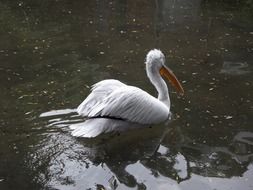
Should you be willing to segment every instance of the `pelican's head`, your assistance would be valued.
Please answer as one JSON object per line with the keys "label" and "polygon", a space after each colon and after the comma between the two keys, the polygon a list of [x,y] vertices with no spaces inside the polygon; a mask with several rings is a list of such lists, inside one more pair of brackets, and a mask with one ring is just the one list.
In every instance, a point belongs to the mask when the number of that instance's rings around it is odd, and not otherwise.
{"label": "pelican's head", "polygon": [[146,67],[149,69],[155,70],[159,71],[161,67],[165,64],[165,57],[163,53],[159,50],[158,49],[154,49],[149,51],[146,57]]}
{"label": "pelican's head", "polygon": [[173,73],[165,64],[165,57],[163,53],[159,50],[158,49],[154,49],[149,51],[146,57],[146,68],[148,77],[151,79],[153,76],[160,75],[168,80],[176,89],[180,94],[184,94],[184,90],[183,90],[182,86],[175,75]]}

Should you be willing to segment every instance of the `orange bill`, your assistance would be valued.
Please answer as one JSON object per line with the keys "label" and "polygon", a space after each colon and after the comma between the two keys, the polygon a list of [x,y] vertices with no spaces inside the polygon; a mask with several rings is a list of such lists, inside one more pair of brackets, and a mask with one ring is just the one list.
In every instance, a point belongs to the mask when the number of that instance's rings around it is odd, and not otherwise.
{"label": "orange bill", "polygon": [[169,80],[173,87],[175,87],[175,88],[177,91],[178,92],[182,95],[184,94],[184,90],[181,84],[178,80],[176,76],[174,74],[168,67],[164,66],[162,66],[162,67],[159,72],[160,72],[161,76],[165,77],[168,81]]}

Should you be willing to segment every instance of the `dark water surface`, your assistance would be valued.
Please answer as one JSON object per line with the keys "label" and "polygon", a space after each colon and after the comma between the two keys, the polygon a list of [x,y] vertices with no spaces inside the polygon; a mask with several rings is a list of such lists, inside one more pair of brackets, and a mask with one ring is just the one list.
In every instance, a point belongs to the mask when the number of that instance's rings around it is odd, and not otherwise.
{"label": "dark water surface", "polygon": [[[120,0],[116,1],[52,0],[28,0],[18,1],[0,0],[0,176],[0,190],[33,189],[150,189],[193,190],[253,190],[253,184],[253,87],[252,63],[253,57],[253,3],[249,0],[236,1],[180,0],[135,1]],[[78,139],[71,136],[68,126],[83,120],[73,111],[89,93],[89,87],[94,83],[107,78],[114,78],[139,87],[156,96],[156,92],[147,79],[144,68],[144,59],[147,52],[154,47],[162,49],[167,58],[167,63],[182,82],[186,93],[184,97],[179,97],[173,90],[171,93],[173,120],[168,127],[162,125],[128,132],[112,138],[106,137],[93,140]]]}

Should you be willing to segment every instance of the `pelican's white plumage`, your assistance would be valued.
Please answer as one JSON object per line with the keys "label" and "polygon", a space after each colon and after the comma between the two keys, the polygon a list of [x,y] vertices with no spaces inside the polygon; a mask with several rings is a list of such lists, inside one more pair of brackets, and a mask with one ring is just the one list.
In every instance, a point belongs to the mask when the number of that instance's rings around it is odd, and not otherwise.
{"label": "pelican's white plumage", "polygon": [[86,120],[83,124],[76,124],[71,126],[72,131],[72,135],[82,137],[94,137],[102,133],[114,131],[120,131],[126,128],[126,124],[132,123],[144,125],[147,124],[155,124],[160,123],[168,119],[170,112],[170,100],[167,86],[161,76],[162,75],[170,79],[172,83],[179,91],[183,93],[183,89],[178,81],[171,71],[164,65],[165,59],[163,53],[159,50],[154,49],[147,54],[146,61],[146,67],[147,75],[152,83],[158,91],[158,99],[137,87],[127,85],[117,80],[110,79],[101,81],[93,85],[90,95],[78,106],[77,110],[78,114],[91,119]]}
{"label": "pelican's white plumage", "polygon": [[126,85],[116,80],[103,80],[93,86],[93,89],[91,93],[76,110],[81,115],[87,117],[100,117],[98,116],[106,117],[119,118],[125,120],[142,124],[154,124],[159,123],[167,119],[169,114],[169,108],[157,99],[150,95],[144,91],[136,87]]}

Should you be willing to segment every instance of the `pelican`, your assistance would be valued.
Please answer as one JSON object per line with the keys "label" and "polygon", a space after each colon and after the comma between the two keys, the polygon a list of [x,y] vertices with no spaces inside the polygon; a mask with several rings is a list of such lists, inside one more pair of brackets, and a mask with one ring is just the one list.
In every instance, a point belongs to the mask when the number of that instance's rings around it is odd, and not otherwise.
{"label": "pelican", "polygon": [[148,52],[145,63],[146,65],[146,72],[148,77],[158,92],[158,98],[154,97],[143,90],[137,87],[127,85],[117,80],[111,79],[103,80],[93,85],[91,92],[85,100],[78,106],[77,111],[79,115],[88,118],[84,123],[75,124],[70,126],[73,136],[90,138],[95,137],[103,133],[114,131],[121,131],[127,128],[143,125],[157,124],[166,121],[170,114],[170,99],[168,89],[166,84],[162,77],[170,81],[172,85],[180,94],[184,94],[183,88],[177,78],[169,68],[165,64],[165,56],[160,50],[154,49]]}

